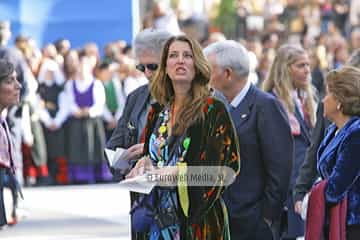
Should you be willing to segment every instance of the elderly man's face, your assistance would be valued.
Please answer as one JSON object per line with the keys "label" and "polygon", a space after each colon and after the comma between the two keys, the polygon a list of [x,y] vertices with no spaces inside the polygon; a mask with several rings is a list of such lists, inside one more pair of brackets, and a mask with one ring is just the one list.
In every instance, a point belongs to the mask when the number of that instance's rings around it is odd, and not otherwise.
{"label": "elderly man's face", "polygon": [[211,67],[211,71],[210,86],[220,91],[223,91],[224,89],[224,74],[224,70],[220,67],[217,64],[215,55],[210,54],[207,58],[209,62]]}
{"label": "elderly man's face", "polygon": [[139,55],[137,67],[138,70],[143,72],[149,81],[151,81],[158,66],[160,61],[159,57],[154,54],[148,53]]}

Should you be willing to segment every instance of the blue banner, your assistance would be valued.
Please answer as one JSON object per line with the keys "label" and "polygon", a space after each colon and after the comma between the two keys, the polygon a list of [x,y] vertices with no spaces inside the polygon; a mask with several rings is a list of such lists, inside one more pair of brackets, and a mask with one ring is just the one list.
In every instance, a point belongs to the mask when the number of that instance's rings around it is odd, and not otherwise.
{"label": "blue banner", "polygon": [[133,17],[134,8],[132,0],[30,0],[0,0],[0,20],[9,20],[11,23],[11,29],[15,38],[20,33],[24,35],[32,37],[40,47],[47,43],[52,42],[61,38],[65,38],[70,40],[74,48],[82,46],[87,42],[93,42],[97,43],[101,50],[107,42],[118,40],[124,40],[131,44],[133,34],[134,24]]}

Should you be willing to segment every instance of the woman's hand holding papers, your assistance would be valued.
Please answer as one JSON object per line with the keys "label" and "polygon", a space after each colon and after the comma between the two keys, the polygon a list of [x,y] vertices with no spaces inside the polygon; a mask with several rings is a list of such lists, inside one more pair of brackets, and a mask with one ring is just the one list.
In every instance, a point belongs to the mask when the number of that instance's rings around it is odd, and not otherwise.
{"label": "woman's hand holding papers", "polygon": [[137,176],[143,175],[146,172],[154,170],[154,166],[153,166],[151,161],[149,157],[147,156],[145,156],[140,159],[139,159],[134,167],[129,173],[126,177],[127,178],[131,178]]}

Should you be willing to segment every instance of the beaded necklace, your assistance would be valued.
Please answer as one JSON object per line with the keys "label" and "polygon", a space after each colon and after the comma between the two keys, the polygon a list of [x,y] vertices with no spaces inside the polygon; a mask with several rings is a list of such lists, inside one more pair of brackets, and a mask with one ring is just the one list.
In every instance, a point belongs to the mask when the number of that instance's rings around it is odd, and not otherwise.
{"label": "beaded necklace", "polygon": [[158,147],[158,159],[157,166],[159,167],[163,167],[165,162],[165,160],[164,158],[167,154],[167,144],[166,142],[169,136],[169,129],[168,125],[171,115],[170,117],[170,112],[168,108],[162,113],[160,113],[160,117],[162,118],[162,121],[159,128],[158,129],[158,135],[156,139],[156,143]]}
{"label": "beaded necklace", "polygon": [[[165,109],[163,113],[160,113],[159,117],[160,116],[162,120],[159,128],[158,129],[158,135],[156,138],[155,142],[158,147],[158,151],[157,154],[158,158],[157,165],[158,167],[162,167],[164,166],[167,159],[163,159],[168,157],[168,140],[171,134],[171,128],[174,124],[175,119],[174,116],[174,105],[173,105],[169,108]],[[179,161],[182,162],[184,161],[184,158],[188,150],[190,143],[190,137],[186,137],[182,139],[181,153],[177,156],[179,156]],[[170,110],[171,107],[171,112]]]}

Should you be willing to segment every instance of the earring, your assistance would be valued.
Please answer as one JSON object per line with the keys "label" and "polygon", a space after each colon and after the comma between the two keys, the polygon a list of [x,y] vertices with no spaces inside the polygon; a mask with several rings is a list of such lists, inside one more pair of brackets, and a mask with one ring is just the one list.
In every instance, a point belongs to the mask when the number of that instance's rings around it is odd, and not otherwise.
{"label": "earring", "polygon": [[340,110],[341,108],[341,103],[339,103],[336,107],[337,110]]}

